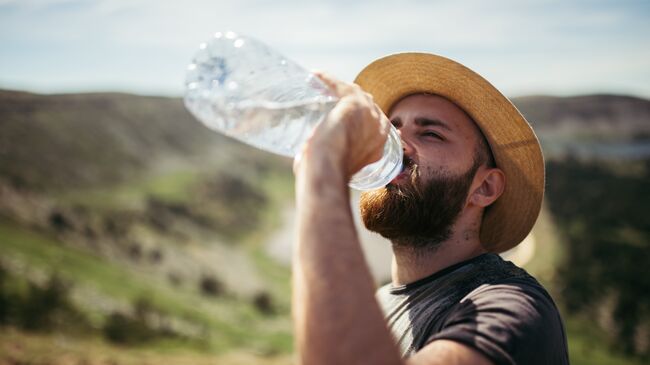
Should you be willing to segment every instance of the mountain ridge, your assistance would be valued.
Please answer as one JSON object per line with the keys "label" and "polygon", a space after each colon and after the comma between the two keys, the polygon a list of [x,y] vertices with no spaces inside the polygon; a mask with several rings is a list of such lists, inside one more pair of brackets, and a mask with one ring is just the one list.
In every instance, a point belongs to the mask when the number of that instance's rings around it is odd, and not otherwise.
{"label": "mountain ridge", "polygon": [[650,100],[633,96],[602,94],[593,94],[564,97],[543,95],[529,96],[514,98],[513,102],[531,124],[536,133],[543,139],[566,138],[563,134],[583,138],[591,138],[622,141],[650,137]]}

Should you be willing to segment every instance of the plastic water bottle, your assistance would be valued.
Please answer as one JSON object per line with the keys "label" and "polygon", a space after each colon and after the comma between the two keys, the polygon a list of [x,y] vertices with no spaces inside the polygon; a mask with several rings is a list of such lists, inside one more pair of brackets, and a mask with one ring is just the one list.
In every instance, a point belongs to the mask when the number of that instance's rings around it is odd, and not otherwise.
{"label": "plastic water bottle", "polygon": [[[230,32],[218,32],[208,42],[201,44],[187,70],[186,81],[185,105],[197,119],[210,128],[243,142],[267,151],[290,157],[295,157],[317,123],[324,119],[338,101],[331,91],[314,75],[255,39]],[[402,150],[401,141],[395,129],[391,127],[382,159],[365,167],[353,176],[349,185],[357,190],[368,190],[386,186],[402,169]]]}

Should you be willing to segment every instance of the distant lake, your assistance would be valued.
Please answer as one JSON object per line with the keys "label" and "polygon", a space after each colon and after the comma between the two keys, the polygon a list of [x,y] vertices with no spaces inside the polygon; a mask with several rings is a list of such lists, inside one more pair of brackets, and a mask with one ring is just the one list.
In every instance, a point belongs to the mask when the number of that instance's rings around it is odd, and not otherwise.
{"label": "distant lake", "polygon": [[650,140],[620,143],[596,142],[579,142],[575,143],[559,142],[554,141],[550,142],[542,140],[544,154],[550,157],[554,157],[560,155],[567,155],[585,158],[614,159],[622,159],[631,160],[646,159],[650,158]]}

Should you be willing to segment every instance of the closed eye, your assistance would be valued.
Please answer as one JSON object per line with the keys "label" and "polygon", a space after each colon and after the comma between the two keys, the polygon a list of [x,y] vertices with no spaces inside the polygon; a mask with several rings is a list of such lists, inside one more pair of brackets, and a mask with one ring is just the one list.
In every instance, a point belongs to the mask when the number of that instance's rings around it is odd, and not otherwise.
{"label": "closed eye", "polygon": [[435,138],[439,140],[444,140],[444,138],[439,134],[435,132],[431,131],[427,131],[422,133],[422,136]]}

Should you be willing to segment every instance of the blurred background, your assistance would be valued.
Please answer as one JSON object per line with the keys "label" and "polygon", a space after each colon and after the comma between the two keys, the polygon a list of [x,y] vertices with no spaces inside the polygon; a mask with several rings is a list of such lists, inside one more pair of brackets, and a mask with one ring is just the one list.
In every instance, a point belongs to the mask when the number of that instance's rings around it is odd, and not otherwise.
{"label": "blurred background", "polygon": [[[543,145],[547,166],[547,194],[540,220],[524,243],[503,255],[525,267],[548,287],[564,314],[572,364],[643,364],[650,359],[650,100],[650,3],[644,0],[542,1],[306,1],[0,0],[0,364],[286,364],[292,362],[289,259],[294,221],[292,161],[250,148],[206,129],[189,115],[182,103],[184,71],[198,45],[217,31],[232,30],[259,38],[307,68],[321,69],[350,82],[367,63],[385,54],[404,51],[431,52],[451,57],[480,73],[511,98],[533,126]],[[388,243],[372,233],[361,231],[367,257],[378,284],[389,281],[390,250]]]}

